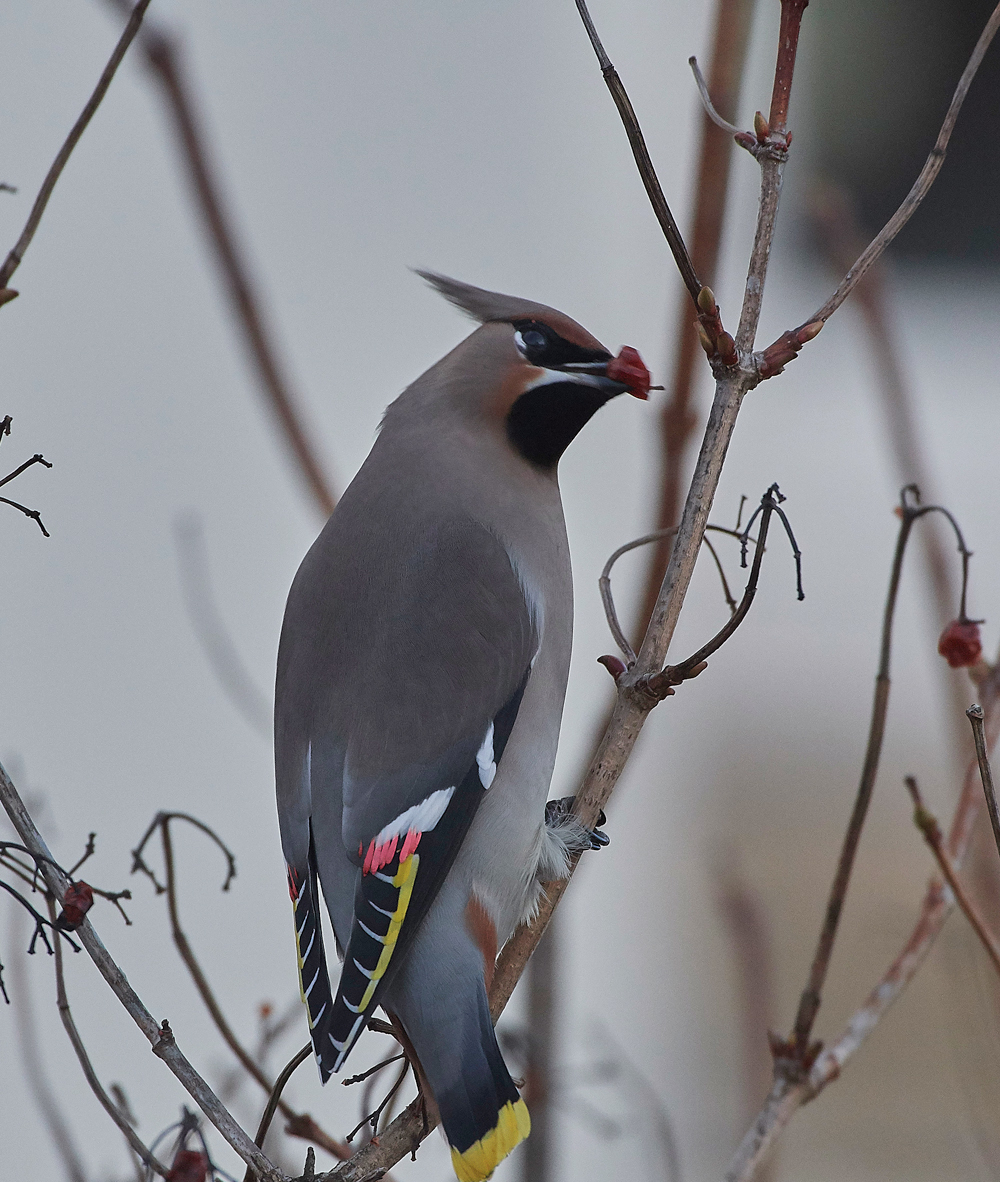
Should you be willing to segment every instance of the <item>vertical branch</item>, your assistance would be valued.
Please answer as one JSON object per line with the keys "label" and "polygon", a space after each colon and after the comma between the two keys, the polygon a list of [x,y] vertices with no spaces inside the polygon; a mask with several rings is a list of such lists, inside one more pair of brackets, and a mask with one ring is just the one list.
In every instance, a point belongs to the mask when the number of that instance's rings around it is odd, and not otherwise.
{"label": "vertical branch", "polygon": [[752,349],[761,311],[764,289],[779,201],[783,168],[787,157],[791,135],[787,128],[787,117],[801,21],[808,0],[781,0],[781,18],[769,126],[758,130],[764,133],[757,155],[761,165],[761,189],[757,225],[748,273],[743,307],[736,337],[737,349],[745,352]]}
{"label": "vertical branch", "polygon": [[[702,355],[687,299],[681,301],[674,331],[674,369],[669,400],[665,403],[660,421],[662,470],[657,530],[675,526],[680,509],[684,461],[698,420],[690,405],[696,358]],[[733,139],[714,125],[708,114],[702,111],[698,167],[696,172],[694,221],[690,250],[693,267],[706,285],[714,285],[730,180]],[[742,80],[750,29],[757,0],[718,0],[708,83],[709,93],[716,108],[726,115],[735,112]],[[667,564],[672,538],[663,538],[652,552],[639,619],[643,629],[652,613]]]}
{"label": "vertical branch", "polygon": [[772,134],[785,135],[792,83],[796,59],[799,34],[803,12],[810,0],[781,0],[781,12],[776,65],[769,119]]}
{"label": "vertical branch", "polygon": [[794,1025],[790,1048],[793,1059],[800,1065],[807,1061],[811,1031],[818,1011],[842,908],[876,779],[884,734],[890,687],[889,675],[892,627],[906,545],[918,512],[908,507],[904,496],[902,514],[884,612],[879,664],[876,680],[868,739],[861,777],[853,809],[844,839],[807,985],[802,994]]}
{"label": "vertical branch", "polygon": [[[69,1005],[65,984],[62,941],[55,939],[54,944],[57,1006],[61,1019],[89,1086],[100,1103],[124,1136],[129,1146],[150,1171],[166,1178],[168,1171],[136,1134],[130,1123],[112,1098],[108,1095],[97,1076],[76,1025]],[[58,912],[50,894],[46,899],[51,922],[55,923]]]}
{"label": "vertical branch", "polygon": [[[37,1021],[24,959],[21,955],[13,957],[9,967],[19,1048],[29,1089],[63,1165],[68,1182],[87,1182],[86,1172],[70,1126],[52,1089],[45,1072],[38,1040]],[[9,930],[12,945],[23,944],[23,926],[19,909],[11,908]]]}

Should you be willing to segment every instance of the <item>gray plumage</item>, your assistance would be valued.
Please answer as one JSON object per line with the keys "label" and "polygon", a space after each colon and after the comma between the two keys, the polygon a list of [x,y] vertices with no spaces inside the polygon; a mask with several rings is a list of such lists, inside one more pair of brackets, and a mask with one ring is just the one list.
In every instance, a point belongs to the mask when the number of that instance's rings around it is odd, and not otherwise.
{"label": "gray plumage", "polygon": [[[596,406],[626,388],[620,383],[529,363],[512,324],[539,323],[575,355],[610,359],[610,354],[575,322],[551,309],[426,274],[444,295],[483,323],[474,333],[414,383],[387,410],[375,446],[299,569],[288,597],[277,668],[275,738],[278,814],[296,913],[303,990],[323,1079],[342,1062],[378,1003],[401,1021],[441,1110],[459,1178],[485,1177],[527,1129],[526,1117],[496,1047],[486,1003],[486,983],[498,948],[535,905],[539,881],[565,874],[567,846],[579,833],[545,829],[544,808],[555,758],[571,651],[573,603],[569,554],[555,466],[526,460],[521,438],[582,392]],[[337,995],[328,986],[318,916],[317,873],[345,966]],[[552,449],[574,428],[557,426]],[[510,426],[515,404],[523,422],[515,433]]]}

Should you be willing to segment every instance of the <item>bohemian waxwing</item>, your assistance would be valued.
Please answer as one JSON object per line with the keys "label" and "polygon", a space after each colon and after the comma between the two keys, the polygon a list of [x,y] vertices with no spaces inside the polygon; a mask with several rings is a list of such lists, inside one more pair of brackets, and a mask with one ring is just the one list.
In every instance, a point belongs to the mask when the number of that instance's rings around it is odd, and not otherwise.
{"label": "bohemian waxwing", "polygon": [[[299,569],[288,597],[277,664],[275,742],[278,814],[294,912],[300,979],[321,1079],[339,1070],[378,1004],[401,1026],[419,1062],[421,1084],[436,1100],[459,1180],[483,1180],[529,1131],[529,1116],[499,1052],[486,999],[498,948],[536,905],[540,882],[565,876],[568,854],[607,839],[582,830],[565,808],[546,807],[570,662],[573,608],[570,560],[557,478],[559,456],[595,412],[620,392],[646,397],[650,377],[634,349],[615,357],[571,318],[549,307],[424,274],[446,298],[480,322],[479,328],[401,394],[386,412],[375,445]],[[331,990],[323,950],[317,879],[321,883],[343,965],[336,995]]]}

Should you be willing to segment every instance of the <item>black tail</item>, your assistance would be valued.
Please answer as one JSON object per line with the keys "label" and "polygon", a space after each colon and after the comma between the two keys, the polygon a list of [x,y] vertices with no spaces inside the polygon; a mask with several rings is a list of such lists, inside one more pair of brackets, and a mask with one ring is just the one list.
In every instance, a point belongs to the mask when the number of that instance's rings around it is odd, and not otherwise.
{"label": "black tail", "polygon": [[288,868],[289,888],[293,903],[297,954],[302,999],[307,1009],[311,1037],[322,1084],[326,1083],[333,1070],[333,1060],[327,1035],[333,1011],[333,1000],[324,949],[319,903],[318,879],[314,846],[310,826],[310,836],[308,866],[304,874],[298,873],[292,868]]}

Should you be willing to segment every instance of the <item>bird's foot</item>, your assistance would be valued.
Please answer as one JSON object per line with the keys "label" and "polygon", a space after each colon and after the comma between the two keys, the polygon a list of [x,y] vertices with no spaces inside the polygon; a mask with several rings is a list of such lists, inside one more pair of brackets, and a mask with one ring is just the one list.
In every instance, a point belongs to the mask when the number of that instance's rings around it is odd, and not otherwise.
{"label": "bird's foot", "polygon": [[[576,798],[572,795],[547,802],[545,808],[545,824],[548,829],[558,831],[570,852],[581,852],[587,850],[598,850],[608,845],[611,839],[599,828],[589,830],[579,822],[572,810]],[[597,820],[598,826],[606,824],[606,815],[602,809]]]}

